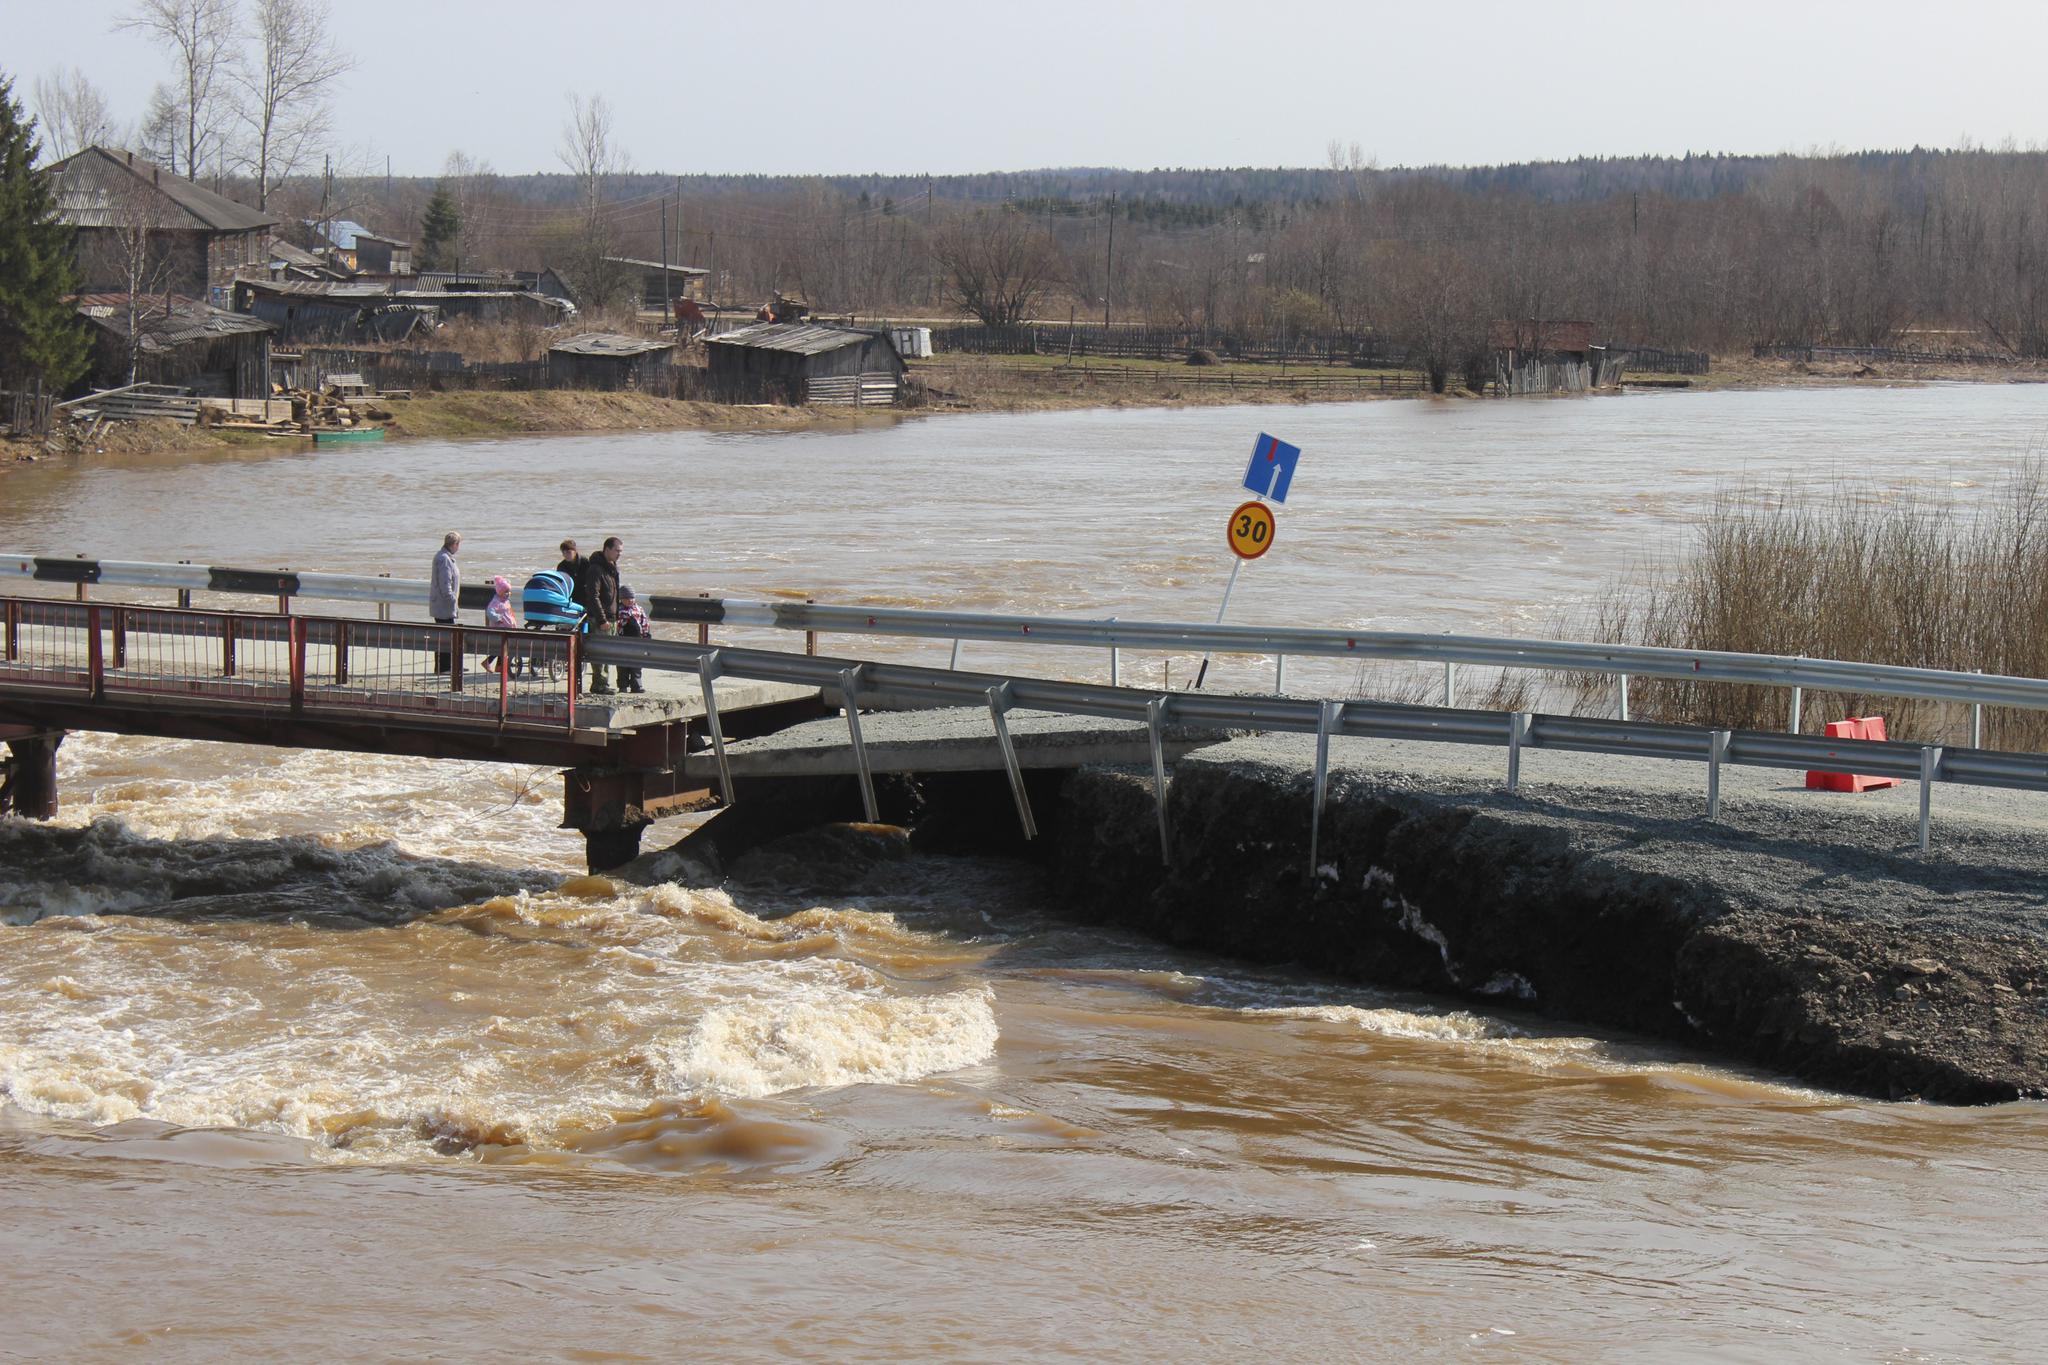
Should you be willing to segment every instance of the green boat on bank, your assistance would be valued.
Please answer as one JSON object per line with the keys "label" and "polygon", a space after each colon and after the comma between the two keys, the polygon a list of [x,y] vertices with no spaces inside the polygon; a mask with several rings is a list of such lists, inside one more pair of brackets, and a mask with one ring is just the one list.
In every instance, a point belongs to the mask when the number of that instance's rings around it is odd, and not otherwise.
{"label": "green boat on bank", "polygon": [[330,430],[317,430],[312,434],[315,445],[374,442],[383,440],[386,428],[378,427],[361,428]]}

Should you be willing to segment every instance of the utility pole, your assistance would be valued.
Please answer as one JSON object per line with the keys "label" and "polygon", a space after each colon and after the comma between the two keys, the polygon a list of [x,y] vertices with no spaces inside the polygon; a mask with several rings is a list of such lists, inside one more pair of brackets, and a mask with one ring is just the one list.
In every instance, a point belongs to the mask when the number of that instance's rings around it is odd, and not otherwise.
{"label": "utility pole", "polygon": [[[932,178],[928,172],[925,179],[927,249],[929,256],[932,224]],[[938,290],[935,268],[928,284],[928,301],[936,302]]]}
{"label": "utility pole", "polygon": [[1116,193],[1111,193],[1108,206],[1108,237],[1106,253],[1104,289],[1104,325],[1105,331],[1104,346],[1108,346],[1109,339],[1107,334],[1111,324],[1111,306],[1113,270],[1114,222],[1116,207]]}
{"label": "utility pole", "polygon": [[664,325],[673,318],[673,309],[669,295],[669,268],[668,201],[666,196],[661,201],[661,254],[663,293],[663,315]]}

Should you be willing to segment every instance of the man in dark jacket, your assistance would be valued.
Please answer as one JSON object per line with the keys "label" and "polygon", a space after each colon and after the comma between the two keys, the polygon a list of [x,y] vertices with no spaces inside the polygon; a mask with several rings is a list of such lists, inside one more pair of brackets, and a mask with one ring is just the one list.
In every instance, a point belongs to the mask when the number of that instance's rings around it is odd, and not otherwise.
{"label": "man in dark jacket", "polygon": [[[587,560],[582,574],[577,583],[576,600],[586,609],[592,634],[616,635],[619,616],[619,577],[617,564],[622,552],[622,541],[616,536],[605,539],[601,553]],[[614,691],[603,666],[593,663],[590,693],[603,695]]]}

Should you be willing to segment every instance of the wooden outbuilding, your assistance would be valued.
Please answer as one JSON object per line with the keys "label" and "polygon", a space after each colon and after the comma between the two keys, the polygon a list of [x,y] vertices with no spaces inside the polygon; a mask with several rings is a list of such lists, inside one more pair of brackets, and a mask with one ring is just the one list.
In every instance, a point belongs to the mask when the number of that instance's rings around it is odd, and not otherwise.
{"label": "wooden outbuilding", "polygon": [[270,324],[255,317],[214,308],[199,300],[175,296],[98,293],[77,296],[77,310],[91,327],[93,344],[91,380],[96,388],[116,387],[135,382],[175,385],[203,397],[262,399],[270,396]]}
{"label": "wooden outbuilding", "polygon": [[606,390],[655,388],[666,393],[675,344],[671,342],[611,333],[590,333],[550,346],[546,363],[550,386]]}
{"label": "wooden outbuilding", "polygon": [[798,403],[890,406],[894,401],[907,367],[887,332],[825,325],[761,323],[705,338],[710,382],[715,392],[730,402],[782,401]]}
{"label": "wooden outbuilding", "polygon": [[360,231],[354,236],[353,249],[355,268],[359,273],[370,275],[405,276],[412,274],[411,243],[367,231]]}
{"label": "wooden outbuilding", "polygon": [[1491,327],[1490,338],[1499,389],[1504,394],[1576,392],[1619,384],[1622,357],[1593,342],[1593,324],[1583,320],[1519,320],[1496,320]]}
{"label": "wooden outbuilding", "polygon": [[622,272],[629,279],[638,306],[643,309],[659,310],[679,299],[689,298],[701,303],[707,300],[706,288],[709,272],[705,268],[616,256],[603,258],[604,264]]}

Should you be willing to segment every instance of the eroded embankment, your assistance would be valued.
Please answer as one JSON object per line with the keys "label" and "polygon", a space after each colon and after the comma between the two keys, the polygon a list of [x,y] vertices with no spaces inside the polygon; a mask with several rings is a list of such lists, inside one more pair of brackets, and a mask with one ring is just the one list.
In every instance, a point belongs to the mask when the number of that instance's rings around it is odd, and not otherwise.
{"label": "eroded embankment", "polygon": [[1067,782],[1053,852],[1058,889],[1076,914],[1139,928],[1174,943],[1381,984],[1465,994],[1559,1017],[1641,1031],[1773,1067],[1819,1084],[1872,1095],[1974,1104],[2048,1095],[2048,917],[2039,888],[2048,839],[1996,819],[1945,818],[1937,856],[1914,853],[1904,805],[1823,806],[1776,774],[1725,802],[1722,823],[1704,824],[1696,797],[1600,783],[1576,756],[1543,755],[1554,781],[1511,798],[1468,772],[1416,772],[1412,752],[1386,768],[1348,767],[1333,776],[1314,878],[1307,869],[1312,775],[1300,752],[1253,740],[1206,751],[1179,764],[1170,790],[1173,866],[1161,868],[1150,779],[1116,771],[1082,771]]}

